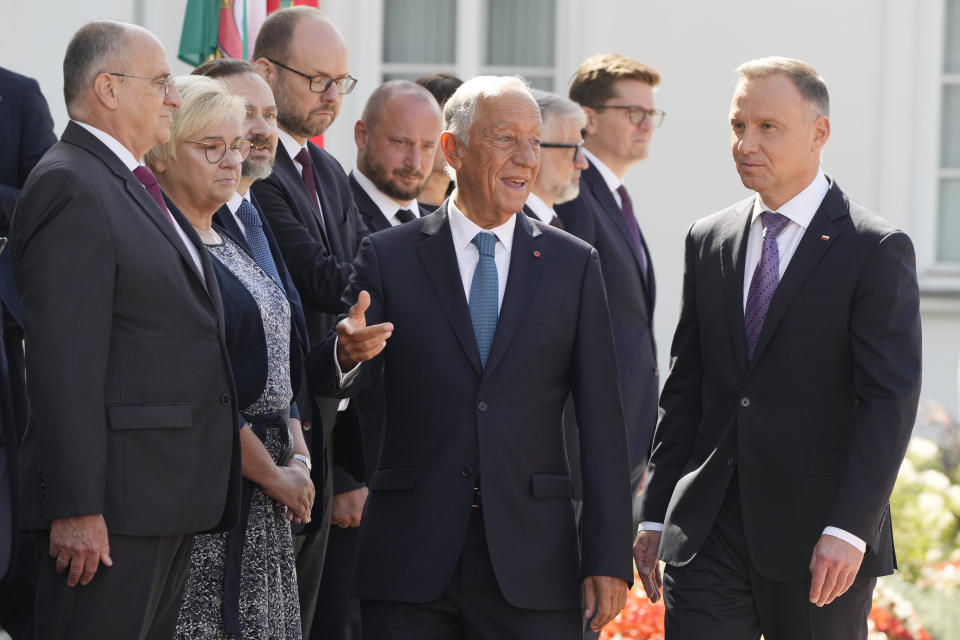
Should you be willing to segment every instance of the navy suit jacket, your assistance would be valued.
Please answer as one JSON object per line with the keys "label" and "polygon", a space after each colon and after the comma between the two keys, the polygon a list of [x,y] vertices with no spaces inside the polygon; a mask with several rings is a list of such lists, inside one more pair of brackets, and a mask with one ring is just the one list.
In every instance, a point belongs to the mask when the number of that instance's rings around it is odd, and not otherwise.
{"label": "navy suit jacket", "polygon": [[[361,238],[368,232],[356,207],[346,174],[333,156],[310,141],[308,145],[314,169],[314,181],[322,209],[323,229],[300,174],[282,144],[278,146],[273,174],[267,178],[255,182],[251,189],[269,223],[292,278],[301,296],[309,335],[314,342],[323,339],[334,327],[338,313],[346,310],[341,297],[353,268],[353,261]],[[363,477],[363,451],[359,431],[349,424],[358,420],[353,402],[345,415],[337,415],[338,399],[318,397],[315,421],[319,418],[323,434],[322,444],[309,429],[305,435],[314,457],[323,460],[323,450],[328,451],[327,462],[336,464],[334,471],[334,491],[348,490],[352,481]],[[310,526],[314,526],[323,518],[314,518]],[[339,420],[343,428],[333,429]],[[317,500],[314,507],[319,509],[321,501]]]}
{"label": "navy suit jacket", "polygon": [[657,364],[652,322],[655,297],[655,277],[649,250],[643,241],[649,264],[646,279],[642,274],[639,256],[615,199],[597,168],[592,163],[582,173],[578,198],[555,207],[566,231],[584,240],[595,247],[599,255],[607,291],[620,375],[620,387],[628,433],[631,469],[636,478],[649,453],[657,417],[657,405],[659,389]]}
{"label": "navy suit jacket", "polygon": [[888,502],[915,420],[920,388],[921,361],[919,299],[913,248],[908,237],[871,212],[849,199],[832,180],[830,189],[806,230],[774,293],[752,358],[747,360],[744,335],[743,290],[747,240],[754,202],[752,197],[694,223],[686,239],[682,307],[671,351],[672,368],[661,397],[661,412],[641,507],[641,519],[665,523],[659,554],[669,564],[686,565],[699,550],[710,531],[734,473],[738,473],[743,527],[752,565],[769,580],[810,581],[808,566],[813,549],[825,526],[839,527],[868,543],[859,575],[876,576],[893,572],[895,562]]}
{"label": "navy suit jacket", "polygon": [[[346,301],[367,289],[372,301],[366,316],[368,323],[393,322],[395,329],[382,355],[363,366],[352,386],[360,386],[383,367],[386,417],[380,458],[369,483],[370,492],[361,526],[354,578],[355,594],[364,599],[423,602],[437,598],[447,586],[457,565],[471,516],[475,475],[481,475],[484,522],[492,565],[505,598],[517,607],[532,609],[579,608],[582,579],[592,574],[632,579],[629,489],[625,431],[618,393],[615,355],[598,256],[590,246],[567,234],[517,214],[508,280],[487,365],[482,369],[444,204],[428,217],[370,235],[362,243]],[[577,399],[584,482],[582,537],[579,541],[572,500],[573,490],[563,444],[562,415],[566,397],[572,392]],[[332,336],[322,346],[311,354],[310,369],[315,385],[335,385]]]}

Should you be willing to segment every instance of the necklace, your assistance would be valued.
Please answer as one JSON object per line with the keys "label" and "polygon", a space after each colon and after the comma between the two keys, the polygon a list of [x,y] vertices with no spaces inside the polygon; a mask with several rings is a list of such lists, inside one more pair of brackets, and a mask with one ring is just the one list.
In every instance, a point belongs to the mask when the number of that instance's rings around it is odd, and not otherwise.
{"label": "necklace", "polygon": [[217,245],[222,244],[222,239],[216,231],[211,228],[206,229],[194,228],[203,243],[207,245]]}

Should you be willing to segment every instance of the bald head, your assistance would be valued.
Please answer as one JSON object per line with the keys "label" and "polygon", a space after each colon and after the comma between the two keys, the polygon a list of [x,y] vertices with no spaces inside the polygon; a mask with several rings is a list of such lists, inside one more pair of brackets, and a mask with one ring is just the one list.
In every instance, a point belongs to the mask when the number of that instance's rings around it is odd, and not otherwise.
{"label": "bald head", "polygon": [[439,106],[430,92],[415,83],[404,80],[394,80],[381,85],[371,95],[365,107],[361,119],[355,124],[355,140],[358,149],[357,167],[362,174],[371,180],[380,191],[404,206],[418,196],[431,172],[441,130],[441,114]]}
{"label": "bald head", "polygon": [[85,92],[92,90],[96,76],[103,71],[121,70],[121,65],[137,57],[138,48],[146,42],[160,47],[159,42],[153,34],[139,26],[111,20],[101,20],[86,24],[76,32],[68,45],[63,64],[64,86],[64,97],[67,108],[72,117]]}

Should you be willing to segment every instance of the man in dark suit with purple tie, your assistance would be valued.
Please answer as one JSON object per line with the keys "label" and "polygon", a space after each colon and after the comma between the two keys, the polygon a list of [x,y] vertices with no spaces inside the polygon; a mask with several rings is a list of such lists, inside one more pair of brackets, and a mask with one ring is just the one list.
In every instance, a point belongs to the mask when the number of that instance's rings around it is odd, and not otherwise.
{"label": "man in dark suit with purple tie", "polygon": [[229,530],[238,518],[240,487],[239,419],[225,341],[222,306],[209,255],[183,216],[166,208],[155,177],[139,160],[148,149],[168,139],[172,112],[180,103],[163,47],[152,34],[138,26],[99,20],[82,27],[69,43],[64,60],[64,96],[70,118],[61,140],[46,153],[25,183],[11,229],[14,273],[23,311],[30,418],[20,457],[23,527],[35,532],[39,569],[36,605],[37,632],[40,638],[169,638],[173,634],[195,531]]}
{"label": "man in dark suit with purple tie", "polygon": [[766,638],[770,640],[866,639],[875,577],[892,573],[896,566],[888,501],[911,434],[919,399],[921,366],[919,295],[913,246],[907,235],[848,197],[820,167],[821,150],[830,137],[829,96],[824,80],[807,63],[777,56],[743,63],[730,108],[731,148],[742,183],[756,194],[692,224],[686,240],[682,307],[671,351],[672,368],[664,388],[634,553],[643,584],[653,600],[659,596],[659,558],[667,563],[663,581],[667,640]]}
{"label": "man in dark suit with purple tie", "polygon": [[654,91],[660,81],[659,72],[644,63],[618,54],[600,54],[587,59],[576,71],[568,96],[583,107],[587,120],[583,133],[588,166],[582,171],[579,197],[555,207],[565,230],[587,241],[598,250],[608,292],[620,377],[620,388],[628,434],[632,486],[635,494],[640,487],[656,421],[659,381],[653,329],[653,315],[656,291],[653,265],[648,246],[639,227],[634,203],[622,180],[628,169],[647,157],[655,128],[661,124],[664,114],[654,106]]}

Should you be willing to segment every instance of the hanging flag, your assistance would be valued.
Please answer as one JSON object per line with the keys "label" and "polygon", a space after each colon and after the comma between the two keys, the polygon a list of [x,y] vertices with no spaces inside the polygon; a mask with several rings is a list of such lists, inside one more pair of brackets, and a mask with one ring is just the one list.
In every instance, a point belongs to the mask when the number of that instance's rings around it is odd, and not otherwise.
{"label": "hanging flag", "polygon": [[[243,43],[234,14],[234,6],[235,0],[219,0],[219,12],[218,47],[223,57],[244,59],[243,52]],[[238,4],[242,5],[244,0],[239,0]]]}
{"label": "hanging flag", "polygon": [[219,24],[219,0],[188,0],[186,8],[178,53],[178,58],[188,64],[195,66],[199,65],[212,56],[216,55],[218,48],[217,44]]}

